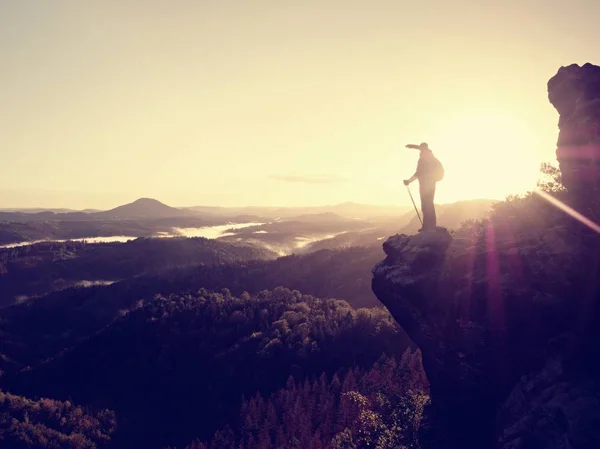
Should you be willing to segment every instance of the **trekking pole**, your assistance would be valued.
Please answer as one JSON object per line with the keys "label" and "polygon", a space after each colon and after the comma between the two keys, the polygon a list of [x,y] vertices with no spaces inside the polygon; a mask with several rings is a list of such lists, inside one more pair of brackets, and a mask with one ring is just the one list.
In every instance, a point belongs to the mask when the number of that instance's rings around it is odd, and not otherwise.
{"label": "trekking pole", "polygon": [[412,202],[418,217],[421,224],[423,227],[423,222],[421,218],[414,200],[410,189],[409,185],[406,185],[407,190]]}

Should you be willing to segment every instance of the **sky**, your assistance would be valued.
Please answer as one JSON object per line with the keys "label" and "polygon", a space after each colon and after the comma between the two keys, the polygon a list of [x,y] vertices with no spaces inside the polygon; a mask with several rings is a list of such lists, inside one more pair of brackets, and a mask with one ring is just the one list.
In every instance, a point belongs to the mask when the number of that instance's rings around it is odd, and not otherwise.
{"label": "sky", "polygon": [[201,0],[53,0],[0,0],[0,207],[110,208],[143,197],[152,197],[174,206],[210,205],[233,206],[259,205],[278,206],[323,205],[350,201],[374,204],[410,204],[402,181],[414,173],[418,154],[404,145],[426,141],[446,168],[446,177],[438,186],[436,203],[475,198],[500,198],[535,187],[540,162],[555,160],[558,115],[547,99],[546,82],[565,64],[600,63],[599,1],[593,0],[565,2],[543,0],[431,0],[424,2],[397,0]]}

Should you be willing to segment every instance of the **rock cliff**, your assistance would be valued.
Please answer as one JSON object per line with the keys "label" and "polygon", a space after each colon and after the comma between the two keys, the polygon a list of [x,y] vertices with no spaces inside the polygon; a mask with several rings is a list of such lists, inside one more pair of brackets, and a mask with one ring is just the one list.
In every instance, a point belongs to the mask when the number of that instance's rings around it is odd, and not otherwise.
{"label": "rock cliff", "polygon": [[590,241],[569,242],[572,229],[567,226],[557,226],[538,233],[490,222],[471,237],[454,238],[444,229],[412,236],[398,235],[389,238],[383,245],[387,258],[373,269],[373,291],[422,351],[424,367],[431,384],[433,433],[425,436],[425,448],[490,448],[515,449],[544,448],[548,449],[600,447],[600,410],[593,368],[584,361],[598,350],[589,348],[591,322],[596,322],[595,293],[590,294],[588,282],[575,289],[571,283],[590,279],[591,272],[571,269],[583,260],[581,247],[591,248]]}

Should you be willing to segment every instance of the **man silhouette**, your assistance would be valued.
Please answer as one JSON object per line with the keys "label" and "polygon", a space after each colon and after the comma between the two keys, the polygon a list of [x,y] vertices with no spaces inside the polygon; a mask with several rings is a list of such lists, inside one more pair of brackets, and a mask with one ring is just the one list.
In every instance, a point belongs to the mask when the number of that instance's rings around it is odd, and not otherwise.
{"label": "man silhouette", "polygon": [[404,181],[404,185],[408,185],[412,182],[418,179],[419,183],[419,188],[423,218],[423,225],[419,232],[427,230],[435,230],[437,225],[436,215],[434,203],[436,184],[443,176],[443,169],[440,163],[429,148],[427,143],[424,142],[419,145],[409,144],[406,147],[420,150],[420,155],[415,174],[410,178]]}

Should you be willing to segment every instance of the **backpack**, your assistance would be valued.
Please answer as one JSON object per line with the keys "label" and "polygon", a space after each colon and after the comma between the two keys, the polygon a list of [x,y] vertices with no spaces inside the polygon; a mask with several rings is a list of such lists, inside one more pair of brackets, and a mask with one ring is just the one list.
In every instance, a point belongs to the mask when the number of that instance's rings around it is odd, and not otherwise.
{"label": "backpack", "polygon": [[433,179],[437,182],[441,181],[444,177],[445,173],[443,166],[439,160],[435,157],[434,156],[432,163],[432,167]]}

